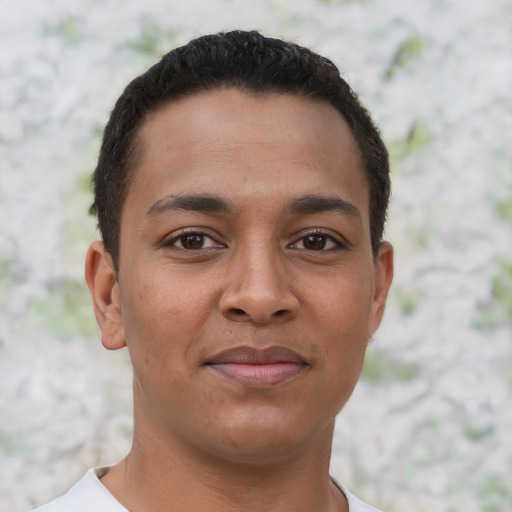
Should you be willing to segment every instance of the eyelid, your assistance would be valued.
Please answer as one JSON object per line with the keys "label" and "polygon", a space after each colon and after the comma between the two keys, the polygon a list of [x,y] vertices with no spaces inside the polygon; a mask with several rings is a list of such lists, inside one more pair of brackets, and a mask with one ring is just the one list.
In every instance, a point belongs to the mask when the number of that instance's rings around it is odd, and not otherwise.
{"label": "eyelid", "polygon": [[[293,241],[287,245],[290,248],[294,248],[300,241],[309,236],[321,236],[325,237],[334,243],[337,247],[320,250],[315,252],[325,252],[337,249],[347,249],[351,246],[347,239],[340,234],[329,229],[323,228],[312,228],[302,230],[293,237]],[[213,241],[216,247],[227,247],[227,243],[218,240],[223,238],[217,233],[212,233],[210,229],[202,227],[189,227],[179,229],[166,236],[159,245],[166,247],[171,247],[182,237],[195,234],[200,235]],[[189,250],[177,247],[177,248],[188,252]],[[212,247],[207,247],[203,249],[209,249]]]}
{"label": "eyelid", "polygon": [[293,249],[300,241],[309,236],[322,236],[332,241],[337,246],[334,248],[330,248],[311,252],[326,252],[331,251],[337,249],[347,249],[350,245],[346,238],[340,234],[328,229],[322,228],[315,228],[311,229],[306,229],[300,232],[294,236],[294,241],[287,246]]}
{"label": "eyelid", "polygon": [[[226,244],[219,241],[220,236],[212,234],[210,229],[199,227],[188,227],[186,228],[181,228],[167,236],[161,241],[161,246],[166,247],[172,247],[181,238],[186,236],[195,235],[199,235],[204,237],[213,241],[216,247],[226,247]],[[189,250],[182,248],[178,247],[177,248],[187,252]],[[212,247],[207,247],[203,249],[209,249]]]}

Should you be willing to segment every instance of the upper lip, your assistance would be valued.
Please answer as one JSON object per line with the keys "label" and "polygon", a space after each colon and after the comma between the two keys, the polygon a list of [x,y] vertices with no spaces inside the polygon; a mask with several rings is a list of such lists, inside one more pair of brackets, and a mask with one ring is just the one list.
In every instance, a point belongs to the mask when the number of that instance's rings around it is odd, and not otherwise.
{"label": "upper lip", "polygon": [[285,363],[305,364],[305,362],[299,354],[287,348],[279,346],[273,346],[262,349],[255,348],[248,346],[239,346],[231,349],[224,350],[218,353],[211,358],[207,360],[206,364],[238,364],[259,365]]}

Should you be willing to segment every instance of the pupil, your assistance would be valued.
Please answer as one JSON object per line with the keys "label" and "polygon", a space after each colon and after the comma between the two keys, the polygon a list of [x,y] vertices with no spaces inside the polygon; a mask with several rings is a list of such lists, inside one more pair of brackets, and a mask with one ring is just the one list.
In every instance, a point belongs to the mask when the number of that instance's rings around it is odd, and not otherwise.
{"label": "pupil", "polygon": [[183,247],[187,249],[199,249],[202,247],[203,243],[203,235],[194,234],[192,235],[188,235],[181,237],[181,242]]}
{"label": "pupil", "polygon": [[324,236],[318,235],[311,235],[306,237],[304,244],[307,249],[319,250],[324,248],[326,244],[326,241]]}

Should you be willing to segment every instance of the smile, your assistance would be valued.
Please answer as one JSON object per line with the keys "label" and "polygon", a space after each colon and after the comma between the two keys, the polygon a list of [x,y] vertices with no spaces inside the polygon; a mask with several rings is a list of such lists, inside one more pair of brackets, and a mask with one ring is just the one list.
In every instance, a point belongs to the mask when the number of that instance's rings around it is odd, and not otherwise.
{"label": "smile", "polygon": [[255,387],[270,387],[281,383],[297,376],[308,366],[298,354],[286,348],[276,346],[261,350],[245,346],[241,346],[221,352],[206,363],[209,368],[222,376],[246,386]]}

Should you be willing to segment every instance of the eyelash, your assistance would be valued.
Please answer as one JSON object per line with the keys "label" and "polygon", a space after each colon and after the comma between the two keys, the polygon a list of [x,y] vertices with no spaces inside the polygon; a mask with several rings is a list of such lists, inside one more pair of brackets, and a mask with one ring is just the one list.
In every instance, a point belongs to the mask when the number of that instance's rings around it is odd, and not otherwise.
{"label": "eyelash", "polygon": [[[296,241],[292,243],[289,247],[293,248],[302,242],[303,248],[299,247],[298,249],[305,250],[309,252],[328,252],[335,251],[341,249],[345,249],[346,245],[334,236],[321,230],[314,230],[302,234]],[[316,237],[321,238],[324,240],[325,245],[331,244],[331,246],[326,248],[325,246],[318,249],[307,249],[304,245],[305,240],[309,238],[311,239]]]}
{"label": "eyelash", "polygon": [[[167,247],[175,247],[180,250],[185,251],[197,251],[207,249],[214,247],[220,248],[221,247],[225,247],[224,245],[218,242],[211,236],[199,230],[181,230],[170,239],[165,241],[163,245]],[[202,240],[202,244],[203,246],[206,239],[212,242],[210,246],[208,247],[201,246],[201,247],[194,249],[183,247],[179,247],[176,243],[181,241],[183,243],[184,239],[189,238],[195,236]]]}
{"label": "eyelash", "polygon": [[[182,230],[164,242],[162,246],[169,247],[174,247],[180,250],[190,252],[198,251],[213,248],[223,248],[226,246],[218,242],[211,236],[199,230]],[[303,233],[302,232],[301,236],[288,246],[289,248],[303,250],[310,252],[327,252],[335,251],[339,249],[344,249],[348,246],[334,236],[320,230],[315,230]],[[324,245],[316,249],[309,249],[303,245],[308,238],[312,239],[317,238],[322,239],[319,243]],[[187,248],[182,245],[186,238],[190,238],[195,236],[197,237],[201,247],[193,248]],[[204,248],[204,243],[208,240],[210,241],[208,246]],[[302,242],[302,248],[297,246]],[[177,245],[180,241],[182,246]],[[311,239],[310,241],[314,243]]]}

